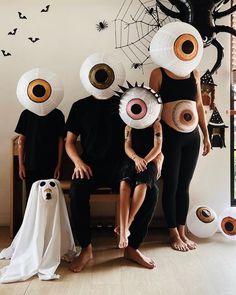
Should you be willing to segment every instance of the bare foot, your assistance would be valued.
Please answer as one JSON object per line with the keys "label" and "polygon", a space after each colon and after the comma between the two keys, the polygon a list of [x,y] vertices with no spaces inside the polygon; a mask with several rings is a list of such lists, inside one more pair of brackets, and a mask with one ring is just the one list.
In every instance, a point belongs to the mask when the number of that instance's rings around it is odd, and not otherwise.
{"label": "bare foot", "polygon": [[193,250],[197,248],[197,244],[193,241],[191,240],[184,234],[185,235],[180,235],[181,240],[186,244],[189,250]]}
{"label": "bare foot", "polygon": [[79,255],[80,256],[76,256],[71,263],[69,268],[72,272],[76,272],[77,273],[83,270],[83,269],[86,265],[93,257],[92,251],[92,247],[91,244],[87,247],[82,249]]}
{"label": "bare foot", "polygon": [[120,226],[116,226],[114,229],[114,232],[118,235],[120,235]]}
{"label": "bare foot", "polygon": [[126,248],[128,245],[128,238],[124,235],[125,236],[121,235],[120,236],[119,246],[118,244],[119,248]]}
{"label": "bare foot", "polygon": [[170,244],[173,249],[179,251],[185,252],[189,250],[189,249],[186,243],[184,243],[180,237],[176,235],[177,236],[171,236],[170,239]]}
{"label": "bare foot", "polygon": [[[120,226],[118,226],[114,228],[114,232],[118,235],[120,235]],[[127,237],[131,236],[130,235],[130,231],[128,229],[127,231]]]}
{"label": "bare foot", "polygon": [[152,269],[156,267],[156,265],[154,261],[152,259],[145,256],[137,249],[131,248],[133,247],[127,246],[129,247],[125,248],[124,255],[125,258],[133,261],[134,262],[138,263],[140,265],[145,267],[149,269]]}

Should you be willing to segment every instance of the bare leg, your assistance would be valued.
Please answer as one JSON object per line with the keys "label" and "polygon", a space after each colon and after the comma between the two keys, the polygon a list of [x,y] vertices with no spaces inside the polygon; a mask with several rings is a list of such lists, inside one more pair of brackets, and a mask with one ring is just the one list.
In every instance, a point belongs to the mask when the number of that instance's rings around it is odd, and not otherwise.
{"label": "bare leg", "polygon": [[131,204],[130,212],[128,222],[128,228],[129,228],[134,219],[134,218],[144,201],[147,189],[147,184],[143,183],[139,184],[135,187],[135,188],[132,199]]}
{"label": "bare leg", "polygon": [[[128,237],[130,233],[129,234],[128,227],[128,222],[130,206],[130,201],[131,187],[127,181],[121,181],[120,188],[120,235],[119,248],[124,248],[128,246]],[[116,227],[116,233],[118,229]]]}
{"label": "bare leg", "polygon": [[77,272],[75,273],[82,271],[83,269],[89,261],[90,260],[93,258],[92,246],[90,243],[87,247],[82,249],[79,255],[80,256],[76,256],[71,263],[69,269],[73,272]]}
{"label": "bare leg", "polygon": [[185,252],[189,250],[189,249],[186,243],[181,239],[178,231],[177,228],[170,228],[169,230],[170,244],[173,249],[178,251],[182,251]]}
{"label": "bare leg", "polygon": [[137,249],[132,248],[132,247],[129,246],[125,248],[124,255],[125,258],[133,261],[134,262],[138,263],[140,265],[145,267],[149,269],[152,269],[156,267],[156,265],[154,261],[152,259],[145,256]]}
{"label": "bare leg", "polygon": [[191,240],[186,236],[185,225],[179,225],[178,229],[179,235],[181,239],[187,246],[190,250],[193,250],[197,248],[197,244],[193,241]]}

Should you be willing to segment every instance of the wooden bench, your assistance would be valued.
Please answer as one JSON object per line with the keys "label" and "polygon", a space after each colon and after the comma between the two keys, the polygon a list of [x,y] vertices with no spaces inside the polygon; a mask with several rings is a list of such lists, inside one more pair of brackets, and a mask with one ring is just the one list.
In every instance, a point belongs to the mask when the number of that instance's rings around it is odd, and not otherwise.
{"label": "wooden bench", "polygon": [[[118,225],[119,223],[119,214],[120,209],[119,204],[119,193],[117,192],[113,192],[111,188],[105,187],[101,187],[92,192],[90,199],[90,204],[97,203],[111,203],[115,204],[115,220],[114,225]],[[69,193],[71,182],[70,180],[61,180],[60,183],[61,183],[61,187],[65,196],[66,202],[69,207],[70,198],[69,197]],[[70,209],[69,211],[68,209],[69,213],[70,215]]]}
{"label": "wooden bench", "polygon": [[[23,183],[19,177],[18,170],[19,170],[18,159],[18,135],[12,139],[12,150],[11,185],[11,200],[10,204],[11,208],[11,221],[10,225],[11,229],[11,236],[14,237],[19,229],[21,225],[23,219],[24,209],[25,191]],[[92,193],[90,200],[91,203],[111,203],[115,204],[115,225],[119,224],[119,195],[117,192],[113,192],[111,188],[104,187],[106,188],[99,188]],[[67,204],[69,203],[69,194],[72,172],[73,174],[74,165],[66,153],[64,151],[62,163],[61,185]],[[77,146],[79,154],[82,151],[79,140]]]}

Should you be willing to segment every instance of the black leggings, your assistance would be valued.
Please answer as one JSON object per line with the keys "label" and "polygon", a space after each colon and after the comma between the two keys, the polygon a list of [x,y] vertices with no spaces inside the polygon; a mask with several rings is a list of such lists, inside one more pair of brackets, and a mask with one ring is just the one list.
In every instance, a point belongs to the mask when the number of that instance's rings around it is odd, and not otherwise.
{"label": "black leggings", "polygon": [[167,224],[169,228],[174,228],[180,225],[185,225],[189,206],[189,187],[196,165],[199,153],[200,143],[200,137],[198,127],[193,131],[189,133],[185,133],[179,132],[170,127],[162,121],[163,133],[163,146],[162,150],[164,155],[164,160],[162,173],[163,179],[163,187],[162,202]]}
{"label": "black leggings", "polygon": [[[79,242],[80,246],[83,248],[87,247],[91,242],[90,221],[90,206],[89,201],[91,192],[97,188],[106,186],[110,187],[114,187],[114,175],[115,175],[111,169],[103,167],[104,168],[96,168],[92,167],[93,172],[93,176],[90,180],[86,179],[76,179],[72,180],[70,195],[71,197],[71,210],[72,216],[75,232]],[[137,249],[143,241],[147,233],[148,227],[153,215],[157,201],[158,189],[156,185],[150,190],[148,189],[145,200],[135,218],[130,228],[131,235],[129,237],[129,245],[134,248]]]}

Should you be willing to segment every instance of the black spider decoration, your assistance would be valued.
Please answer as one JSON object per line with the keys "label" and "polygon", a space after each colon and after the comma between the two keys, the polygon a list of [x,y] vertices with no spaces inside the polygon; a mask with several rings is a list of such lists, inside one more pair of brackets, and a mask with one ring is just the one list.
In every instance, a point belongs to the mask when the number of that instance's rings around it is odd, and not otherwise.
{"label": "black spider decoration", "polygon": [[145,13],[151,15],[152,16],[156,16],[157,14],[157,9],[153,7],[147,7],[147,11],[146,9]]}
{"label": "black spider decoration", "polygon": [[222,32],[226,32],[236,36],[236,30],[228,26],[220,25],[216,25],[215,21],[236,11],[236,4],[230,8],[220,12],[219,10],[223,5],[227,4],[230,0],[169,0],[169,2],[177,8],[179,12],[173,11],[168,8],[164,5],[158,0],[156,2],[161,11],[172,18],[176,18],[184,22],[186,22],[194,26],[199,32],[201,34],[204,45],[204,47],[211,45],[215,46],[217,50],[217,59],[215,64],[210,72],[211,75],[220,67],[223,56],[223,52],[224,48],[216,38],[218,33]]}
{"label": "black spider decoration", "polygon": [[143,64],[141,63],[132,63],[131,65],[131,69],[143,69]]}
{"label": "black spider decoration", "polygon": [[108,28],[108,23],[104,20],[102,21],[97,24],[96,25],[97,30],[100,32],[100,31],[105,29]]}

